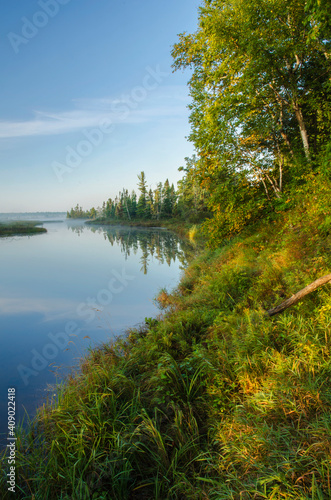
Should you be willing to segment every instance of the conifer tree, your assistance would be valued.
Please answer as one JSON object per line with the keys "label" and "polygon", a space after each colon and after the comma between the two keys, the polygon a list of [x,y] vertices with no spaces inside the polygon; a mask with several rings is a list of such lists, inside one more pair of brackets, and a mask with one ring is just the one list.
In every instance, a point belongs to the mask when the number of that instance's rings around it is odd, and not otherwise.
{"label": "conifer tree", "polygon": [[141,194],[140,194],[137,206],[137,217],[140,218],[146,218],[147,212],[146,213],[147,205],[147,185],[145,175],[146,174],[142,171],[138,176],[138,188]]}

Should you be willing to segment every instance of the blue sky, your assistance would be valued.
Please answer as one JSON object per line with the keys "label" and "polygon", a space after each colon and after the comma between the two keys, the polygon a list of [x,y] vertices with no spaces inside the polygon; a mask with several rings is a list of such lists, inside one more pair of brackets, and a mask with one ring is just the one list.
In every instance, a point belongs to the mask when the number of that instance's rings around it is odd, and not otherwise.
{"label": "blue sky", "polygon": [[1,8],[0,27],[0,54],[2,70],[0,121],[0,212],[43,211],[64,211],[79,202],[84,208],[101,205],[102,201],[112,197],[123,187],[131,189],[136,187],[138,173],[144,169],[150,187],[166,178],[175,183],[181,176],[177,169],[193,151],[193,146],[186,140],[189,130],[187,105],[189,101],[187,83],[190,72],[172,72],[171,46],[176,42],[178,33],[195,31],[199,0],[54,0],[5,0]]}

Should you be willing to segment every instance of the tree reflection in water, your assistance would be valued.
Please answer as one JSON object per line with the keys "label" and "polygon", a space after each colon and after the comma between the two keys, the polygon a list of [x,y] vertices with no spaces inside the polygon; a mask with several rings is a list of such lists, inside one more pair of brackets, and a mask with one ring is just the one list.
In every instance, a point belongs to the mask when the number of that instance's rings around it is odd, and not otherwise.
{"label": "tree reflection in water", "polygon": [[84,231],[91,231],[94,233],[103,234],[105,240],[108,240],[112,246],[116,245],[120,246],[121,250],[124,254],[126,260],[132,253],[135,255],[141,251],[141,271],[147,275],[149,263],[151,259],[155,259],[162,264],[166,263],[170,266],[177,258],[184,267],[195,254],[195,247],[187,240],[182,239],[172,232],[161,228],[144,228],[125,226],[93,226],[75,223],[74,225],[68,224],[68,228],[79,235]]}

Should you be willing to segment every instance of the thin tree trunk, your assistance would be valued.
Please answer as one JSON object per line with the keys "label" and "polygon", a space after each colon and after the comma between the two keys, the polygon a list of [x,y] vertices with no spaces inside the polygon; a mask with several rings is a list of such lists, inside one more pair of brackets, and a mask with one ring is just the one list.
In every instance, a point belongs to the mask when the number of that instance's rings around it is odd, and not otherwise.
{"label": "thin tree trunk", "polygon": [[268,200],[271,201],[267,187],[265,182],[262,176],[263,175],[260,175],[260,179],[264,187],[266,194]]}
{"label": "thin tree trunk", "polygon": [[277,139],[275,140],[278,152],[279,158],[279,191],[282,192],[282,185],[283,173],[283,169],[284,161],[283,156],[281,153],[278,141],[277,142]]}
{"label": "thin tree trunk", "polygon": [[[296,118],[298,123],[303,144],[306,158],[310,160],[309,144],[308,135],[305,124],[302,112],[300,107],[297,101],[293,99],[292,103]],[[281,116],[280,114],[281,121],[282,125],[282,114],[283,104],[289,105],[289,102],[280,95],[279,93],[274,87],[272,83],[269,83],[270,88],[272,89],[275,94],[276,99],[281,107]],[[292,155],[294,155],[285,132],[281,130],[281,134],[288,146]],[[287,63],[288,70],[290,68],[289,62]]]}
{"label": "thin tree trunk", "polygon": [[301,109],[297,103],[298,102],[294,102],[293,104],[296,118],[298,123],[302,140],[304,148],[306,159],[310,161],[309,143],[308,139],[308,135],[305,124]]}
{"label": "thin tree trunk", "polygon": [[283,157],[281,157],[279,167],[279,187],[281,193],[283,189],[283,163],[284,165]]}
{"label": "thin tree trunk", "polygon": [[267,178],[271,185],[277,198],[281,198],[280,190],[278,186],[276,185],[276,181],[271,179],[269,175],[266,172],[265,174],[266,178]]}
{"label": "thin tree trunk", "polygon": [[331,273],[318,279],[298,292],[288,299],[283,302],[278,306],[274,308],[267,311],[268,316],[273,316],[284,311],[285,310],[298,302],[307,295],[309,294],[319,287],[327,283],[331,282]]}
{"label": "thin tree trunk", "polygon": [[[259,165],[254,164],[253,160],[249,160],[249,162],[253,169],[257,171],[256,176],[257,174],[258,179],[263,183],[267,196],[268,199],[270,200],[269,194],[267,189],[266,184],[263,178],[263,176],[265,176],[271,185],[272,188],[277,198],[280,198],[279,189],[277,185],[272,181],[269,175],[258,166]],[[251,156],[253,155],[248,155]]]}

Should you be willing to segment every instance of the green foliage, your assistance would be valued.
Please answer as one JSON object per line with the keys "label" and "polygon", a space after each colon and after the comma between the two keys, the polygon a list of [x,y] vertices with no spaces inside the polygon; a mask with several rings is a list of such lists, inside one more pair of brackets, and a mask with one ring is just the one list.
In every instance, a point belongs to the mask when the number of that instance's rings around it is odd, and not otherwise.
{"label": "green foliage", "polygon": [[78,219],[82,218],[85,219],[89,219],[89,218],[93,219],[96,217],[97,213],[96,209],[92,206],[91,210],[85,211],[82,208],[78,203],[76,206],[69,211],[67,211],[67,218]]}
{"label": "green foliage", "polygon": [[[320,161],[313,163],[319,156],[330,136],[331,126],[330,115],[330,37],[331,31],[330,14],[323,2],[300,0],[241,0],[234,2],[227,0],[204,0],[200,9],[198,28],[194,34],[182,34],[173,49],[174,69],[190,67],[194,70],[189,84],[192,101],[190,107],[191,139],[198,155],[194,177],[199,183],[199,187],[207,191],[207,207],[212,214],[205,227],[211,243],[217,245],[227,236],[242,231],[244,227],[275,211],[286,210],[288,198],[314,166],[320,167]],[[188,170],[183,182],[189,182],[192,171]]]}
{"label": "green foliage", "polygon": [[185,158],[186,163],[186,167],[180,167],[179,170],[184,172],[184,177],[178,184],[178,196],[177,213],[183,218],[196,222],[201,221],[209,215],[207,208],[207,190],[202,187],[200,178],[199,177],[199,161],[196,155],[194,155],[190,158]]}

